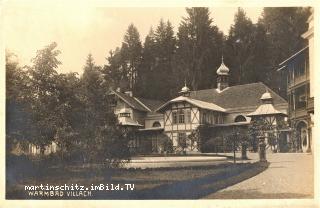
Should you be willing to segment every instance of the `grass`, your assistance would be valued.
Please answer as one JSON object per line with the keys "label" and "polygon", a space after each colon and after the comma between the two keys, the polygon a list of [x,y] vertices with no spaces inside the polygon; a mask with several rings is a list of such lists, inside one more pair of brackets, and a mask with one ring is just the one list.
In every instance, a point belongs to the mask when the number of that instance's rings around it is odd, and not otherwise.
{"label": "grass", "polygon": [[50,168],[34,176],[18,180],[13,184],[7,184],[7,193],[6,198],[11,199],[15,199],[28,198],[23,190],[25,185],[35,185],[46,184],[53,185],[76,184],[90,187],[92,183],[93,185],[105,184],[135,184],[135,190],[129,192],[125,191],[121,192],[98,192],[94,193],[94,199],[165,199],[173,198],[178,199],[187,199],[202,198],[209,194],[236,183],[251,177],[259,173],[268,167],[259,163],[251,163],[235,164],[229,163],[212,166],[177,168],[147,169],[144,170],[138,169],[107,169],[100,166],[90,167],[74,166],[70,166],[63,168]]}

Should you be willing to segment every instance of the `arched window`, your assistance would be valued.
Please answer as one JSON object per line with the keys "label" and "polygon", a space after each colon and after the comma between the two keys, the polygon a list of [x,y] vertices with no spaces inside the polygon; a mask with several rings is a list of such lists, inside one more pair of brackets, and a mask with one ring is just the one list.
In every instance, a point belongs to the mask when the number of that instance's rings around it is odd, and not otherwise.
{"label": "arched window", "polygon": [[152,127],[161,127],[161,124],[157,121],[153,123]]}
{"label": "arched window", "polygon": [[245,117],[241,115],[238,115],[235,119],[234,121],[237,122],[243,122],[247,121]]}

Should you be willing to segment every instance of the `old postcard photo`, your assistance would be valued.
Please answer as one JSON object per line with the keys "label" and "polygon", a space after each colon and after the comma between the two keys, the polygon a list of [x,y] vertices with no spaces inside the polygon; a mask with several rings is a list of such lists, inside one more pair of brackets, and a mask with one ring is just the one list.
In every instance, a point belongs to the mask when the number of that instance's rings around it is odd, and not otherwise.
{"label": "old postcard photo", "polygon": [[2,11],[3,15],[5,95],[4,166],[4,204],[14,201],[46,201],[50,200],[80,203],[84,200],[105,203],[120,200],[127,202],[134,200],[152,201],[155,205],[168,200],[178,200],[183,203],[187,200],[203,201],[209,207],[218,202],[222,208],[232,206],[231,200],[239,199],[251,201],[258,207],[272,206],[264,201],[286,202],[292,207],[317,207],[317,186],[316,167],[318,146],[315,117],[316,77],[319,73],[316,65],[318,10],[317,4],[267,5],[214,4],[170,6],[161,5],[111,6],[101,4],[49,1],[8,1],[3,3]]}

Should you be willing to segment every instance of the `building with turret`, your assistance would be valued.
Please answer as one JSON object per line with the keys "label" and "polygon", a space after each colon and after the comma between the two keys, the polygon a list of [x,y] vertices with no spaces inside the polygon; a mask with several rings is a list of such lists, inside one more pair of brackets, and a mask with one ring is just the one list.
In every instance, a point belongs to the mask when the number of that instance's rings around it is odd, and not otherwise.
{"label": "building with turret", "polygon": [[[179,96],[166,102],[155,110],[163,115],[163,133],[172,140],[173,146],[176,151],[181,151],[182,146],[187,151],[200,151],[199,145],[192,143],[186,138],[201,125],[206,125],[211,127],[212,137],[223,137],[223,132],[229,132],[236,126],[242,126],[247,128],[251,119],[248,115],[256,110],[265,99],[266,93],[267,89],[268,101],[272,100],[272,106],[275,111],[287,114],[288,105],[286,101],[262,82],[241,85],[229,86],[229,78],[230,70],[225,64],[222,57],[221,65],[217,70],[217,88],[193,91],[185,84],[181,90]],[[282,143],[290,142],[288,136],[282,136]]]}

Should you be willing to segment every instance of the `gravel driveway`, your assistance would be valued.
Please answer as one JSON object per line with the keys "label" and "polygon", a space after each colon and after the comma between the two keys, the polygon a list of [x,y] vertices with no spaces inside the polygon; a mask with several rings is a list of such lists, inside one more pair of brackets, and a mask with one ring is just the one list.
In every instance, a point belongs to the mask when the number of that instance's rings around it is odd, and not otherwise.
{"label": "gravel driveway", "polygon": [[[304,153],[278,153],[274,154],[270,153],[266,155],[270,164],[269,168],[263,172],[249,179],[237,184],[209,195],[205,198],[214,199],[240,199],[244,198],[248,199],[263,198],[313,198],[314,194],[313,192],[314,188],[313,165],[313,155]],[[258,154],[248,154],[249,158],[257,159]]]}

